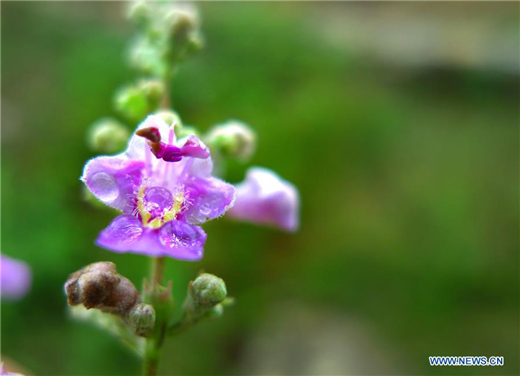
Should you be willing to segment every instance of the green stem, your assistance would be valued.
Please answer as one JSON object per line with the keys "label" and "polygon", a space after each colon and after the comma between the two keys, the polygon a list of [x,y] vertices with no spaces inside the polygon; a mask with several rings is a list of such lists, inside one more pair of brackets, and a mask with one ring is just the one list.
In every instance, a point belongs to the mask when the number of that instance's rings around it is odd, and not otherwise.
{"label": "green stem", "polygon": [[[157,374],[167,325],[166,316],[157,313],[154,335],[149,338],[147,338],[146,343],[143,364],[143,376],[156,376]],[[151,292],[153,304],[157,301],[158,286],[163,284],[164,272],[165,257],[152,258],[151,283]]]}

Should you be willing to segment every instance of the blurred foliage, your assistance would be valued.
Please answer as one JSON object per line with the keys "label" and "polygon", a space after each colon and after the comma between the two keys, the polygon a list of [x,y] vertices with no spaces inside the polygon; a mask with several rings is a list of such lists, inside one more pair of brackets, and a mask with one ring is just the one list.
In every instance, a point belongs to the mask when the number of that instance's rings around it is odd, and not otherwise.
{"label": "blurred foliage", "polygon": [[[169,342],[165,350],[164,374],[239,374],[247,342],[260,329],[276,303],[291,301],[364,319],[391,348],[405,355],[400,374],[410,370],[418,374],[450,374],[454,369],[428,367],[427,355],[505,355],[505,367],[498,369],[461,367],[456,374],[519,374],[518,235],[518,77],[490,70],[445,66],[408,70],[358,55],[347,47],[340,50],[329,46],[310,22],[319,3],[200,3],[206,49],[180,69],[173,82],[172,102],[185,123],[200,125],[202,130],[229,118],[242,119],[258,132],[258,150],[251,164],[271,167],[300,188],[302,200],[302,228],[296,236],[221,219],[205,226],[208,236],[204,259],[199,264],[168,260],[167,276],[173,280],[178,305],[184,300],[187,283],[202,269],[223,277],[237,304],[217,322],[203,324]],[[67,318],[63,285],[69,273],[97,260],[115,261],[119,271],[139,285],[149,266],[145,256],[109,253],[92,244],[98,232],[108,224],[114,214],[85,204],[79,179],[84,162],[93,156],[85,143],[86,127],[101,116],[114,116],[111,99],[115,88],[136,78],[125,61],[129,37],[133,31],[118,2],[9,2],[2,4],[2,252],[32,264],[35,282],[29,297],[17,303],[2,303],[2,354],[18,361],[35,375],[138,375],[140,363],[110,336]],[[510,6],[512,31],[518,33],[517,4],[496,4],[497,13]],[[244,177],[244,164],[228,165],[228,179],[236,183]],[[443,4],[442,12],[449,12],[451,4]]]}

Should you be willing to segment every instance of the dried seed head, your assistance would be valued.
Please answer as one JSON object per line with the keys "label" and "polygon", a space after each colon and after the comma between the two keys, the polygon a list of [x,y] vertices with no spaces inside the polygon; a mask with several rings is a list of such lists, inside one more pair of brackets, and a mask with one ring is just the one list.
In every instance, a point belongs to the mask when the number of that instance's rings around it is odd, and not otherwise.
{"label": "dried seed head", "polygon": [[97,308],[104,312],[116,314],[125,317],[135,305],[141,301],[140,294],[131,282],[126,278],[117,273],[116,265],[110,262],[100,262],[91,264],[70,275],[65,285],[65,289],[68,299],[68,303],[72,306],[82,304],[86,309]]}

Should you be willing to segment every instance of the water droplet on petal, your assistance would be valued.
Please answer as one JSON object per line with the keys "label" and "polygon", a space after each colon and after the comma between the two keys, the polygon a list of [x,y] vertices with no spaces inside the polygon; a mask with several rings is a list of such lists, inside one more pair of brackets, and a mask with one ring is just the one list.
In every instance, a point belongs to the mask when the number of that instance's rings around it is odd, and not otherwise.
{"label": "water droplet on petal", "polygon": [[110,202],[114,200],[118,197],[119,193],[119,188],[116,181],[114,177],[104,172],[100,172],[95,174],[91,177],[89,186],[92,192],[101,200],[105,202]]}
{"label": "water droplet on petal", "polygon": [[180,247],[189,248],[197,248],[192,250],[199,256],[201,252],[200,248],[203,244],[205,240],[205,236],[203,232],[196,227],[182,221],[175,220],[167,223],[162,227],[159,233],[159,239],[163,245],[171,249]]}
{"label": "water droplet on petal", "polygon": [[122,215],[113,220],[109,226],[104,233],[104,237],[109,238],[114,241],[121,243],[131,243],[139,239],[143,232],[143,228],[140,221],[136,218],[132,216],[128,215]]}
{"label": "water droplet on petal", "polygon": [[158,216],[162,214],[164,210],[168,210],[172,207],[174,203],[174,199],[172,193],[168,189],[161,187],[151,187],[146,189],[144,197],[144,204],[147,211],[154,216]]}
{"label": "water droplet on petal", "polygon": [[203,203],[205,204],[202,204],[199,210],[200,210],[200,214],[205,217],[209,215],[211,212],[212,211],[210,205],[207,203]]}

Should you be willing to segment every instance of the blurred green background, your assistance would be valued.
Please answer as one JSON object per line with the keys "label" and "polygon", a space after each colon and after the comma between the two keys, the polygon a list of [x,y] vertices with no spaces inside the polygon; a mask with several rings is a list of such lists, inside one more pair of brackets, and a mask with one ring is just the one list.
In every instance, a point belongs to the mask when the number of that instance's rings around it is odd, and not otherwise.
{"label": "blurred green background", "polygon": [[[518,157],[519,47],[518,3],[265,3],[199,2],[206,42],[205,50],[182,67],[172,86],[173,105],[185,122],[205,128],[233,117],[249,123],[259,134],[259,148],[251,163],[272,168],[299,187],[302,200],[302,228],[295,235],[220,219],[204,226],[208,236],[204,259],[196,264],[169,259],[166,275],[173,280],[176,300],[182,302],[188,281],[201,269],[223,277],[237,302],[219,321],[204,323],[167,342],[161,372],[166,375],[239,375],[462,374],[515,375],[519,373],[519,161]],[[30,263],[35,277],[30,295],[18,302],[2,302],[2,355],[34,375],[138,375],[140,361],[107,334],[67,318],[66,301],[62,288],[68,274],[93,261],[108,260],[117,263],[120,272],[139,285],[149,269],[148,260],[142,256],[112,253],[94,246],[93,241],[114,215],[84,203],[79,178],[85,161],[94,156],[85,144],[86,127],[101,116],[114,116],[111,97],[117,88],[137,77],[124,60],[134,28],[123,16],[124,2],[2,2],[2,252]],[[428,355],[504,355],[505,367],[430,368]],[[234,183],[242,180],[246,166],[233,164],[227,178]]]}

